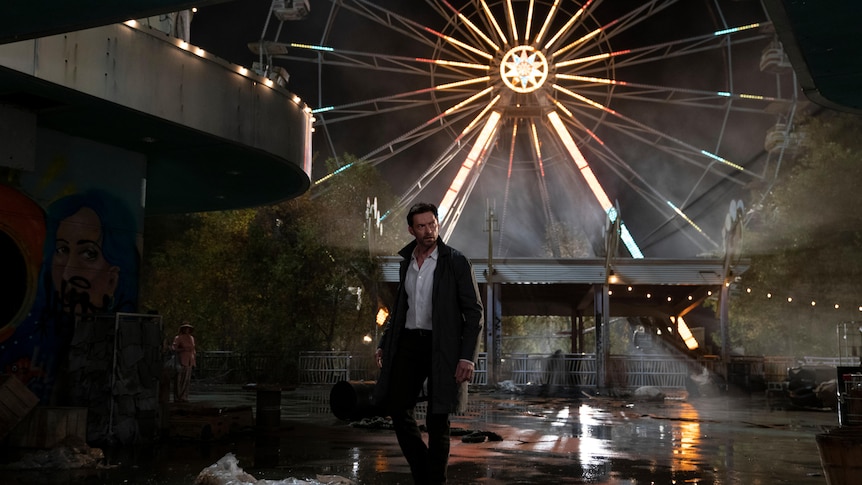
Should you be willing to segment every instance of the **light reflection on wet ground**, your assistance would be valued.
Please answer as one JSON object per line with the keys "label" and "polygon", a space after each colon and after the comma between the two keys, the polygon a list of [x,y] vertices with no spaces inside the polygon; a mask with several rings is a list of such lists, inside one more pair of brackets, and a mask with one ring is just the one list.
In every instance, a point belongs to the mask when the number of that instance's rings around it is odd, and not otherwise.
{"label": "light reflection on wet ground", "polygon": [[[479,391],[473,394],[469,412],[452,418],[452,427],[496,432],[504,441],[465,444],[453,436],[449,473],[450,483],[509,484],[674,484],[826,484],[814,436],[825,427],[838,425],[836,412],[770,410],[763,395],[649,402],[583,397],[545,398]],[[280,480],[291,478],[311,479],[319,475],[338,475],[366,484],[410,484],[409,471],[390,430],[353,427],[330,414],[328,386],[283,392],[281,429],[264,433],[246,433],[216,442],[171,442],[152,447],[107,451],[109,463],[117,466],[111,470],[51,473],[26,472],[0,475],[0,484],[76,484],[81,483],[191,485],[199,472],[229,452],[235,453],[242,468],[259,479]],[[191,401],[200,405],[223,406],[254,405],[254,394],[236,387],[196,388]]]}

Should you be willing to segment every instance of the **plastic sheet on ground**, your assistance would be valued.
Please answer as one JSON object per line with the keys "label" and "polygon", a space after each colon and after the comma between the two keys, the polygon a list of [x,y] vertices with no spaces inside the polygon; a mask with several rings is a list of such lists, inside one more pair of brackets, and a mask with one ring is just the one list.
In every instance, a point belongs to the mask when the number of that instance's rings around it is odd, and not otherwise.
{"label": "plastic sheet on ground", "polygon": [[257,479],[250,474],[245,472],[239,465],[238,461],[234,454],[228,453],[216,463],[202,470],[195,481],[195,485],[354,485],[355,481],[339,476],[320,475],[312,480],[306,480],[294,478],[289,478],[278,480]]}

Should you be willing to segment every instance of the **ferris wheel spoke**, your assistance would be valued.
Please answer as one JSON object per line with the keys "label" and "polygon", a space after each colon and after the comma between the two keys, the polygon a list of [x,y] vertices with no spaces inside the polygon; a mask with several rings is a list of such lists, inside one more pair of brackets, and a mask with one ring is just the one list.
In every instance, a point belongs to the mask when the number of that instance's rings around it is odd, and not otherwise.
{"label": "ferris wheel spoke", "polygon": [[[462,130],[443,153],[416,182],[410,190],[416,189],[421,190],[435,178],[444,165],[450,161],[454,153],[466,146],[471,137],[476,136],[475,127],[488,118],[488,114],[494,107],[501,97],[497,96],[488,103]],[[401,136],[383,148],[388,148],[387,154],[376,158],[366,155],[363,159],[374,165],[381,163],[396,155],[407,148],[432,135],[445,130],[443,126],[434,124],[435,128],[431,130],[424,130],[425,135],[420,138],[414,134]],[[474,106],[471,110],[466,110],[451,121],[455,123],[459,123],[479,107]],[[404,142],[410,139],[414,140],[409,145]],[[433,126],[430,122],[425,126]],[[384,150],[378,150],[380,154]]]}
{"label": "ferris wheel spoke", "polygon": [[[723,91],[713,91],[675,86],[665,86],[603,78],[557,73],[557,79],[577,82],[583,84],[567,85],[559,84],[567,89],[586,95],[585,90],[596,86],[615,86],[614,97],[618,99],[627,99],[639,101],[656,102],[667,104],[676,104],[693,108],[712,108],[724,110],[729,109],[736,111],[744,110],[754,113],[762,113],[766,107],[770,107],[777,103],[782,103],[789,106],[794,100],[758,94]],[[597,95],[601,91],[594,91]]]}
{"label": "ferris wheel spoke", "polygon": [[[576,130],[586,132],[590,138],[597,142],[598,147],[591,152],[595,156],[600,159],[630,187],[634,192],[638,194],[659,213],[665,216],[667,222],[680,217],[690,226],[695,229],[702,239],[709,243],[712,249],[719,247],[700,226],[671,201],[671,197],[664,195],[635,170],[605,142],[575,118],[565,118],[566,125],[573,126]],[[688,239],[703,249],[708,249],[702,245],[701,240],[697,240],[689,234],[685,233]]]}
{"label": "ferris wheel spoke", "polygon": [[[545,174],[544,161],[542,154],[541,142],[535,120],[530,120],[529,127],[529,133],[535,154],[534,162],[537,168],[536,172],[538,179],[538,183],[543,210],[546,223],[549,225],[553,222],[552,212]],[[557,258],[558,257],[559,249],[557,244],[553,244]]]}
{"label": "ferris wheel spoke", "polygon": [[450,163],[462,152],[471,145],[472,140],[479,136],[477,131],[466,136],[458,142],[453,142],[443,150],[418,179],[404,192],[393,210],[387,212],[383,217],[387,217],[390,213],[405,209],[420,193],[438,177],[445,167]]}
{"label": "ferris wheel spoke", "polygon": [[499,50],[500,46],[495,42],[480,28],[458,9],[453,6],[447,0],[439,0],[451,14],[455,16],[464,27],[464,28],[457,27],[460,32],[465,32],[475,39],[480,40],[485,45],[491,48],[494,53]]}
{"label": "ferris wheel spoke", "polygon": [[[274,54],[270,56],[276,60],[293,61],[316,64],[328,67],[342,67],[363,69],[426,77],[431,74],[431,69],[435,68],[435,76],[453,79],[462,79],[486,74],[490,67],[486,64],[453,60],[423,58],[344,50],[304,44],[285,44],[300,51],[305,50],[311,54],[306,57],[287,54]],[[445,69],[441,73],[438,69]]]}
{"label": "ferris wheel spoke", "polygon": [[[660,213],[667,214],[668,208],[674,213],[667,220],[668,222],[674,218],[679,217],[696,230],[714,249],[717,245],[700,226],[681,209],[687,206],[693,192],[709,171],[709,167],[705,167],[702,173],[701,178],[680,206],[671,202],[671,199],[662,195],[657,191],[618,156],[602,156],[602,150],[608,150],[608,146],[590,130],[584,128],[591,138],[597,141],[602,149],[596,152],[621,179],[634,190],[641,195]],[[661,150],[684,159],[688,158],[686,153],[669,147],[663,147]],[[642,191],[632,182],[632,178],[642,181],[654,197],[649,197],[646,192]],[[625,171],[632,175],[626,176],[615,168],[614,164],[626,167]],[[707,249],[699,242],[686,233],[682,233],[702,249]],[[629,134],[624,125],[618,125],[618,131]],[[647,144],[651,141],[632,135],[637,140]],[[606,123],[607,126],[613,126],[613,123]],[[741,185],[742,183],[729,178]]]}
{"label": "ferris wheel spoke", "polygon": [[[388,142],[388,143],[357,159],[357,161],[350,164],[345,165],[315,181],[316,186],[324,182],[355,165],[366,164],[374,166],[384,162],[415,145],[441,132],[446,131],[447,127],[440,125],[424,124],[405,133]],[[459,114],[454,121],[459,121],[469,115],[469,111]]]}
{"label": "ferris wheel spoke", "polygon": [[[677,2],[679,0],[653,0],[648,1],[607,23],[584,34],[579,34],[578,29],[569,29],[567,35],[562,36],[560,40],[564,45],[550,54],[552,58],[562,60],[571,57],[578,57],[581,51],[592,48],[588,41],[601,36],[604,42],[612,39],[612,38],[645,21]],[[573,38],[578,32],[579,37]],[[568,41],[574,38],[571,42]]]}
{"label": "ferris wheel spoke", "polygon": [[[461,106],[465,101],[469,102],[477,97],[474,92],[467,92],[456,88],[464,85],[456,86],[450,84],[435,87],[353,102],[345,105],[320,107],[312,110],[313,114],[329,113],[336,114],[327,120],[321,120],[319,124],[333,124],[339,122],[367,116],[372,116],[412,108],[435,104],[442,102],[448,103],[452,102],[454,106]],[[444,96],[439,96],[435,99],[423,98],[418,96],[432,92],[444,92]],[[487,92],[487,88],[482,92]]]}
{"label": "ferris wheel spoke", "polygon": [[[635,136],[639,133],[652,135],[656,140],[652,143],[656,148],[662,149],[666,148],[658,142],[666,142],[685,149],[684,151],[691,155],[681,159],[713,171],[718,175],[730,179],[735,179],[732,174],[725,173],[717,170],[716,165],[726,166],[739,173],[748,175],[759,180],[762,176],[747,170],[740,165],[702,148],[698,148],[669,134],[626,116],[606,106],[560,86],[554,85],[557,90],[572,97],[585,104],[602,111],[616,118],[625,122],[626,129],[620,132],[645,141],[646,139]],[[677,153],[672,150],[667,153]]]}
{"label": "ferris wheel spoke", "polygon": [[[569,20],[544,44],[544,49],[548,50],[555,45],[559,38],[571,30],[572,26],[591,8],[597,7],[601,2],[601,0],[586,0],[576,12],[570,16]],[[547,29],[556,14],[556,10],[553,10],[546,18],[546,20],[535,40],[536,44],[542,44]],[[554,7],[559,3],[556,1]]]}
{"label": "ferris wheel spoke", "polygon": [[329,0],[334,4],[343,9],[349,11],[391,31],[433,49],[437,46],[435,40],[429,36],[428,30],[418,23],[366,0]]}
{"label": "ferris wheel spoke", "polygon": [[[385,161],[396,155],[411,146],[438,133],[446,131],[447,127],[444,125],[431,122],[427,122],[414,128],[361,157],[362,160],[366,160],[374,166]],[[466,118],[479,107],[472,107],[471,109],[453,117],[453,122],[457,122]]]}

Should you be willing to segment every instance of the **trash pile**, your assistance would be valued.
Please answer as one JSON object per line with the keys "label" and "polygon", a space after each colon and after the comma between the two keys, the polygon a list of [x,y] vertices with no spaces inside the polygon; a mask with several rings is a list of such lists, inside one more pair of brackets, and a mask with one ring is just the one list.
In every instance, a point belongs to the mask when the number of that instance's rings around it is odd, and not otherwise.
{"label": "trash pile", "polygon": [[281,480],[275,480],[257,479],[239,467],[238,461],[233,453],[227,453],[216,463],[202,470],[194,481],[195,485],[353,485],[357,483],[347,478],[334,475],[318,475],[314,480],[305,480],[294,478],[289,478]]}
{"label": "trash pile", "polygon": [[25,453],[17,461],[3,465],[1,468],[11,470],[60,470],[108,468],[104,463],[105,456],[102,449],[90,447],[80,439],[72,437],[68,437],[53,448],[44,450],[37,450]]}

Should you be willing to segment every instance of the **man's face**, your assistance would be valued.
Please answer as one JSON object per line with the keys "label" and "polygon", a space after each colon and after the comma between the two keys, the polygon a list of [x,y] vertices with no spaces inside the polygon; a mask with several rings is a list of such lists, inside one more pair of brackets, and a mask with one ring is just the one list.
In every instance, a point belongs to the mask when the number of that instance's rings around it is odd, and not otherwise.
{"label": "man's face", "polygon": [[439,231],[438,221],[432,212],[426,212],[413,215],[413,225],[408,227],[410,234],[414,236],[420,249],[429,249],[435,245],[438,237]]}
{"label": "man's face", "polygon": [[52,275],[55,291],[59,292],[64,305],[75,310],[84,312],[102,310],[116,289],[119,268],[111,265],[105,260],[101,247],[102,239],[100,219],[93,210],[85,207],[61,222],[56,233],[56,245],[52,263]]}

